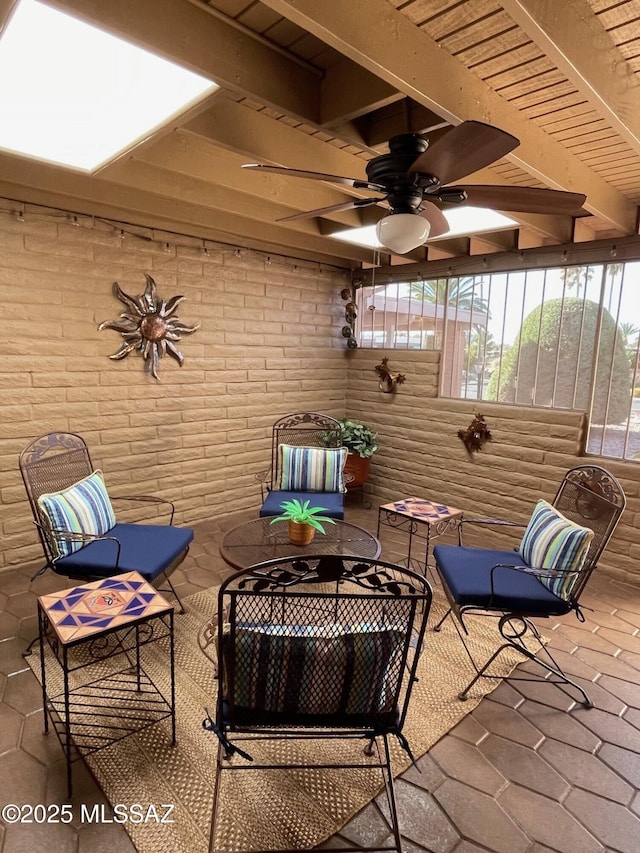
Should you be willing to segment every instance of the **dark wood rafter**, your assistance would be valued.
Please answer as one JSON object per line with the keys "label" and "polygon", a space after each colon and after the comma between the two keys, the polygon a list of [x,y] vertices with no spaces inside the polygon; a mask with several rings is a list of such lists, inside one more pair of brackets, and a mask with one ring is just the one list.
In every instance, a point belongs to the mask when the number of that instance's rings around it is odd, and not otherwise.
{"label": "dark wood rafter", "polygon": [[[553,188],[586,193],[588,215],[574,223],[569,216],[510,213],[518,224],[509,232],[434,241],[390,262],[424,262],[431,258],[496,254],[577,240],[617,239],[636,234],[636,208],[640,200],[640,120],[638,116],[638,42],[628,4],[574,0],[568,5],[536,0],[468,0],[427,4],[422,1],[354,0],[347,5],[337,0],[261,0],[250,7],[221,0],[163,0],[161,17],[153,0],[99,2],[95,0],[51,0],[58,8],[154,51],[220,83],[218,92],[90,177],[0,153],[0,192],[9,198],[128,221],[228,243],[354,268],[373,261],[371,250],[335,240],[334,231],[374,223],[388,212],[383,206],[327,212],[314,218],[281,221],[294,214],[372,197],[365,188],[246,172],[241,164],[256,162],[364,179],[366,162],[386,151],[389,138],[407,131],[426,134],[433,145],[460,122],[472,119],[500,126],[522,142],[507,156],[465,178],[467,184]],[[0,0],[0,26],[8,20],[16,0]]]}

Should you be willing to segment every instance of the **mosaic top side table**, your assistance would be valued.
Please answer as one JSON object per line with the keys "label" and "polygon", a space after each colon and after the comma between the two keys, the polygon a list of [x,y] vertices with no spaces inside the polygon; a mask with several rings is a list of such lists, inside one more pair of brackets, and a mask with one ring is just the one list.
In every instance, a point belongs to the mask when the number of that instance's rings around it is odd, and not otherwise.
{"label": "mosaic top side table", "polygon": [[[431,539],[457,529],[463,514],[461,510],[426,499],[413,496],[403,498],[397,501],[381,505],[378,511],[377,538],[380,539],[380,532],[383,525],[406,532],[408,536],[408,549],[406,564],[408,568],[417,568],[427,574],[429,559],[429,549]],[[424,542],[424,560],[413,555],[414,538]]]}
{"label": "mosaic top side table", "polygon": [[[49,729],[49,714],[65,752],[69,797],[72,789],[71,763],[164,719],[170,719],[172,746],[176,743],[175,702],[174,611],[172,605],[135,571],[123,574],[39,597],[38,610],[41,674],[45,734]],[[145,645],[164,640],[169,647],[169,684],[162,693],[144,668],[142,651]]]}

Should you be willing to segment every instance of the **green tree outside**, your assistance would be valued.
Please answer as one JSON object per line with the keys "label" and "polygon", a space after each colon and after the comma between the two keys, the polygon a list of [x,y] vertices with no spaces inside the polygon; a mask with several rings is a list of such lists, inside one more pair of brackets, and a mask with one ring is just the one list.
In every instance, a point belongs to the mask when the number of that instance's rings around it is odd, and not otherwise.
{"label": "green tree outside", "polygon": [[[484,398],[525,405],[551,406],[589,411],[589,399],[594,345],[599,309],[598,303],[572,298],[550,300],[536,307],[525,319],[512,347],[502,360],[502,369],[493,373]],[[627,419],[629,413],[631,386],[629,363],[624,339],[610,313],[603,309],[601,333],[592,416],[593,423],[617,424]]]}

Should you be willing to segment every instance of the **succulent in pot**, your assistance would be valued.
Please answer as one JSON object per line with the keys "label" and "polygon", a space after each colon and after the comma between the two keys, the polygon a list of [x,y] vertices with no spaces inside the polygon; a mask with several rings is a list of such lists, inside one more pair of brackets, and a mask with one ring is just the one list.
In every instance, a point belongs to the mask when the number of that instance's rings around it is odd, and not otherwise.
{"label": "succulent in pot", "polygon": [[271,524],[282,521],[287,521],[290,541],[294,544],[302,545],[311,543],[316,531],[325,534],[324,524],[328,523],[335,524],[334,520],[327,516],[319,515],[327,509],[319,506],[312,507],[308,499],[303,502],[297,499],[293,499],[281,502],[282,513],[271,520]]}

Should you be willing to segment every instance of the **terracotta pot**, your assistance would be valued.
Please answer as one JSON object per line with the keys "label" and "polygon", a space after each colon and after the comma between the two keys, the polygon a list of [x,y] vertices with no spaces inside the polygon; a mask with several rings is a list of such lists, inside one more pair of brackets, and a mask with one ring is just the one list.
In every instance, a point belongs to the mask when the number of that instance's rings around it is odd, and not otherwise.
{"label": "terracotta pot", "polygon": [[347,459],[344,470],[345,481],[347,490],[361,488],[368,478],[371,459],[368,457],[362,457],[355,453],[349,453]]}
{"label": "terracotta pot", "polygon": [[307,545],[312,541],[316,532],[313,526],[305,523],[301,523],[290,520],[288,522],[288,530],[290,542],[296,545]]}

